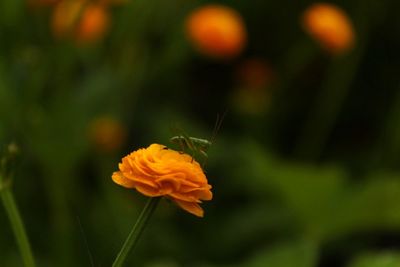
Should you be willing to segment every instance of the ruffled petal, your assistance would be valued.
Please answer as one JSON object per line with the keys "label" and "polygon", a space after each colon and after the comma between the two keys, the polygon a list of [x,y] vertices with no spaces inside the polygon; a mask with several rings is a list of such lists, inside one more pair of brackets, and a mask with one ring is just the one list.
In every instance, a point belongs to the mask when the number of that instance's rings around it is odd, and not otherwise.
{"label": "ruffled petal", "polygon": [[200,199],[199,199],[192,194],[186,194],[179,192],[172,192],[169,194],[168,195],[174,199],[175,199],[188,202],[196,202],[200,203],[201,202]]}
{"label": "ruffled petal", "polygon": [[118,172],[114,172],[112,175],[112,180],[116,183],[124,187],[129,188],[135,188],[135,184],[134,181],[131,180],[122,175],[122,174],[119,170]]}
{"label": "ruffled petal", "polygon": [[134,188],[144,195],[151,197],[165,196],[170,198],[176,202],[181,208],[199,217],[203,217],[203,211],[199,204],[204,200],[211,200],[212,196],[211,187],[208,183],[207,179],[199,163],[194,160],[191,156],[169,149],[162,145],[157,144],[153,144],[146,148],[135,151],[124,157],[119,165],[119,171],[113,174],[112,178],[115,183],[128,188]]}
{"label": "ruffled petal", "polygon": [[151,197],[157,197],[163,195],[158,188],[153,187],[149,186],[146,184],[138,183],[136,182],[135,184],[136,190],[143,194],[144,195]]}
{"label": "ruffled petal", "polygon": [[204,212],[202,208],[196,203],[183,201],[181,200],[173,199],[175,203],[183,209],[190,213],[199,217],[203,217],[204,216]]}

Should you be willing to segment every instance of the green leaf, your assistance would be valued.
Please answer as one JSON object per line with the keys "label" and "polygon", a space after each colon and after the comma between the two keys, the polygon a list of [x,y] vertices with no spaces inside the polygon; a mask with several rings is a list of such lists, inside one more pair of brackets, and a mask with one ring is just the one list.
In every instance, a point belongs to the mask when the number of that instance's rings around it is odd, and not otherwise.
{"label": "green leaf", "polygon": [[396,267],[400,266],[400,254],[398,251],[397,253],[391,252],[382,252],[378,253],[370,253],[362,255],[355,259],[349,266],[350,267]]}
{"label": "green leaf", "polygon": [[293,243],[284,243],[271,248],[272,247],[268,247],[256,253],[249,261],[242,265],[246,267],[263,267],[267,266],[276,267],[311,267],[316,266],[317,262],[317,247],[314,243],[307,241],[301,241]]}

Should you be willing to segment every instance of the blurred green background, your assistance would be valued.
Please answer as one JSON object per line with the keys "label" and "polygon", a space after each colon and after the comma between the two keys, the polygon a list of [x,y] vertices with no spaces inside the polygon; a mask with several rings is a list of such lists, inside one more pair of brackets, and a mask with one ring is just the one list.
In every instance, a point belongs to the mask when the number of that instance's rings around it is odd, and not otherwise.
{"label": "blurred green background", "polygon": [[[313,1],[264,0],[214,2],[232,7],[242,15],[247,31],[247,45],[241,53],[230,59],[211,58],[199,53],[185,35],[184,24],[191,11],[210,2],[185,0],[162,1],[138,0],[107,7],[112,23],[102,39],[90,44],[78,45],[72,40],[54,38],[50,26],[53,6],[32,5],[22,0],[1,0],[0,5],[0,142],[3,152],[10,142],[15,142],[20,150],[13,181],[13,189],[39,266],[90,266],[89,250],[96,266],[110,266],[147,199],[134,191],[113,184],[111,177],[122,157],[134,150],[155,143],[170,145],[169,140],[177,126],[192,136],[210,139],[217,116],[228,112],[209,152],[206,174],[213,187],[214,200],[203,204],[206,216],[200,220],[165,200],[159,207],[126,266],[165,267],[191,266],[200,267],[234,266],[313,267],[347,266],[356,267],[400,266],[400,38],[399,1],[345,0],[331,2],[345,10],[353,23],[356,40],[354,48],[339,56],[327,54],[303,29],[300,20],[302,13]],[[23,266],[5,210],[0,208],[0,267]],[[248,61],[261,63],[261,82],[255,90],[242,66]],[[113,121],[103,134],[96,126],[101,118]],[[116,143],[106,141],[108,130]]]}

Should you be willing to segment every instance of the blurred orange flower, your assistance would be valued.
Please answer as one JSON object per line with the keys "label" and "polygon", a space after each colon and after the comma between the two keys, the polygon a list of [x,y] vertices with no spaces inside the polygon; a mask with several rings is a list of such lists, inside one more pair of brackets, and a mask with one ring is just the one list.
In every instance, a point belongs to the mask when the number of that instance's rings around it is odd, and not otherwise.
{"label": "blurred orange flower", "polygon": [[97,149],[104,152],[111,152],[121,148],[125,141],[127,136],[127,131],[125,127],[117,120],[111,117],[107,116],[103,116],[95,119],[90,122],[88,130],[89,138],[90,140]]}
{"label": "blurred orange flower", "polygon": [[108,13],[105,8],[101,5],[95,4],[91,4],[86,6],[82,13],[80,22],[77,27],[76,32],[76,37],[78,41],[83,43],[90,42],[95,40],[99,40],[104,34],[108,28],[109,24],[109,17]]}
{"label": "blurred orange flower", "polygon": [[203,210],[199,204],[203,200],[212,200],[211,184],[209,185],[206,177],[200,165],[191,156],[169,149],[161,144],[152,144],[147,148],[143,148],[133,152],[127,156],[124,157],[119,165],[119,171],[113,173],[112,178],[115,183],[127,188],[134,188],[141,193],[150,197],[166,196],[172,200],[183,209],[199,217],[203,217]]}
{"label": "blurred orange flower", "polygon": [[271,84],[275,78],[275,74],[272,68],[268,63],[261,59],[257,58],[248,58],[240,63],[237,69],[236,74],[237,79],[241,86],[246,87],[251,89],[256,88],[256,89],[267,86]]}
{"label": "blurred orange flower", "polygon": [[247,35],[243,20],[239,13],[233,9],[222,5],[206,5],[208,6],[201,7],[191,13],[188,17],[186,23],[186,27],[187,35],[194,45],[200,52],[212,57],[221,58],[230,58],[239,54],[243,49],[246,43]]}
{"label": "blurred orange flower", "polygon": [[237,83],[237,87],[232,91],[231,98],[231,102],[234,108],[240,113],[248,115],[256,115],[264,113],[269,107],[273,96],[272,87],[271,87],[276,80],[276,74],[272,67],[265,61],[259,58],[248,58],[241,62],[237,67],[235,75]]}
{"label": "blurred orange flower", "polygon": [[78,43],[88,43],[96,41],[102,38],[107,30],[110,22],[108,11],[103,5],[83,0],[63,0],[54,8],[51,23],[53,32],[56,37],[61,39],[66,38],[72,38]]}
{"label": "blurred orange flower", "polygon": [[313,38],[319,42],[322,47],[332,54],[339,54],[345,52],[353,46],[355,41],[355,36],[353,26],[347,14],[340,8],[334,5],[326,3],[316,3],[309,7],[304,13],[302,19],[303,26],[306,32],[308,32]]}

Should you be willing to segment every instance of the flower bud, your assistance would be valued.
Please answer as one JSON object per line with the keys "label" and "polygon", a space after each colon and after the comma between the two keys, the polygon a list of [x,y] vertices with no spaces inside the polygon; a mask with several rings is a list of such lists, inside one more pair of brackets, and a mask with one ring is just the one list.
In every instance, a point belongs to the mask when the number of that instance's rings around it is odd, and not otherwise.
{"label": "flower bud", "polygon": [[188,38],[190,39],[197,50],[206,55],[217,58],[231,58],[236,56],[244,49],[247,37],[243,20],[239,13],[233,9],[222,5],[208,5],[197,9],[190,14],[186,22],[186,29]]}
{"label": "flower bud", "polygon": [[352,23],[346,13],[338,7],[334,5],[326,3],[316,3],[309,7],[304,13],[302,19],[303,26],[306,32],[312,36],[325,50],[333,54],[340,54],[345,52],[353,46],[355,41],[355,36]]}

